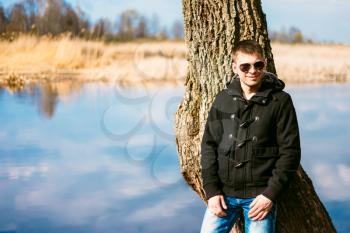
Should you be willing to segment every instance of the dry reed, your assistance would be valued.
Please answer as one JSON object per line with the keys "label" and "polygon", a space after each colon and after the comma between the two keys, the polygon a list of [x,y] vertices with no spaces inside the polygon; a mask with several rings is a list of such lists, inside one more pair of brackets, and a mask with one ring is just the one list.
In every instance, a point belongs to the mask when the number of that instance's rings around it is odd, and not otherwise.
{"label": "dry reed", "polygon": [[[120,81],[125,82],[132,81],[169,81],[182,83],[185,76],[187,63],[185,58],[186,48],[183,42],[140,42],[107,44],[96,41],[84,41],[63,36],[57,38],[43,37],[21,36],[13,42],[0,41],[0,80],[8,79],[9,75],[15,75],[29,79],[54,79],[68,77],[86,81],[102,80],[107,81]],[[348,82],[350,78],[350,45],[297,45],[272,44],[276,67],[280,78],[287,82],[296,83],[331,82]]]}

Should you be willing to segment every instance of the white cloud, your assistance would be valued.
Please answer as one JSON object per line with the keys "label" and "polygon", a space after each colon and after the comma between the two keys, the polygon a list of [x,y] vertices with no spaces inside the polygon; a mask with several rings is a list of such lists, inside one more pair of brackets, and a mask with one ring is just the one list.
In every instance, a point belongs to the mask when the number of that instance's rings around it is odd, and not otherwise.
{"label": "white cloud", "polygon": [[350,187],[350,166],[348,166],[341,164],[342,165],[338,165],[338,172],[342,182],[348,187]]}
{"label": "white cloud", "polygon": [[[51,214],[56,221],[71,224],[81,224],[89,222],[91,217],[108,216],[110,206],[121,205],[129,200],[143,198],[142,196],[147,196],[151,193],[161,189],[160,185],[154,179],[151,174],[149,164],[135,164],[118,155],[112,157],[108,155],[101,154],[101,151],[87,147],[82,148],[72,143],[66,142],[58,146],[65,151],[61,156],[51,160],[45,160],[45,162],[36,166],[15,166],[0,170],[13,179],[28,178],[37,173],[45,173],[45,178],[38,182],[35,179],[31,180],[32,184],[24,190],[19,189],[15,198],[16,210],[26,211],[34,207],[39,208],[45,213]],[[110,185],[100,184],[93,181],[89,181],[89,174],[94,174],[94,177],[100,177],[101,182],[109,182]],[[83,188],[88,187],[89,191],[77,193],[76,189]]]}
{"label": "white cloud", "polygon": [[49,171],[49,166],[47,165],[48,164],[42,163],[35,166],[10,166],[0,167],[0,176],[7,176],[11,179],[16,179],[25,178],[23,179],[29,178],[35,174],[43,175]]}
{"label": "white cloud", "polygon": [[350,107],[349,103],[343,102],[334,102],[333,105],[334,109],[338,111],[339,112],[341,112],[346,113],[350,111]]}
{"label": "white cloud", "polygon": [[315,164],[311,170],[313,177],[313,181],[316,187],[319,191],[321,196],[323,196],[329,200],[337,200],[339,201],[350,200],[350,165],[342,164],[329,165],[327,164]]}
{"label": "white cloud", "polygon": [[325,128],[331,124],[331,120],[328,115],[322,112],[321,112],[319,113],[318,113],[317,117],[311,121],[306,124],[304,124],[304,128],[308,130],[316,130],[320,129]]}
{"label": "white cloud", "polygon": [[190,198],[188,198],[188,195],[180,195],[175,198],[171,198],[171,201],[167,200],[160,200],[150,207],[145,207],[135,210],[137,211],[132,212],[128,219],[129,221],[134,222],[144,222],[153,221],[159,219],[171,217],[176,215],[178,211],[184,208],[194,202],[194,200]]}
{"label": "white cloud", "polygon": [[80,225],[88,222],[91,217],[100,216],[110,205],[107,199],[102,197],[106,195],[101,192],[80,193],[79,197],[69,198],[64,198],[64,193],[67,192],[67,184],[71,182],[67,181],[60,185],[56,184],[45,184],[40,187],[46,190],[39,189],[33,190],[16,196],[15,200],[17,209],[22,211],[33,207],[40,208],[54,216],[54,219],[58,222],[64,222],[64,224]]}

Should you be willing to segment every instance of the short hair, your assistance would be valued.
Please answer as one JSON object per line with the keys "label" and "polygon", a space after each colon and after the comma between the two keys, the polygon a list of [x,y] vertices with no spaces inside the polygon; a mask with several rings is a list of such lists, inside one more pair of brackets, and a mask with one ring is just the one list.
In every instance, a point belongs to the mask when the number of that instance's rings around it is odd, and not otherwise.
{"label": "short hair", "polygon": [[261,55],[264,59],[264,52],[261,46],[254,40],[241,40],[243,41],[239,41],[234,47],[232,51],[232,55],[233,63],[236,58],[238,52],[242,52],[243,53],[252,55],[255,54]]}

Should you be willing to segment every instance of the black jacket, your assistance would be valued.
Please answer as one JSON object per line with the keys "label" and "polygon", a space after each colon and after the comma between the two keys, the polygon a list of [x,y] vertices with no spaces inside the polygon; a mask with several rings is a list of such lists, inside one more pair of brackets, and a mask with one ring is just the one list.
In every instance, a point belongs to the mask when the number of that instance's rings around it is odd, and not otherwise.
{"label": "black jacket", "polygon": [[207,199],[218,194],[223,194],[242,198],[253,197],[262,194],[275,202],[281,192],[287,188],[300,163],[300,142],[298,124],[295,110],[290,95],[283,91],[284,83],[271,73],[266,73],[263,78],[261,87],[255,95],[248,101],[244,99],[239,78],[235,77],[228,85],[226,89],[222,90],[217,94],[209,112],[201,144],[201,171],[203,186]]}

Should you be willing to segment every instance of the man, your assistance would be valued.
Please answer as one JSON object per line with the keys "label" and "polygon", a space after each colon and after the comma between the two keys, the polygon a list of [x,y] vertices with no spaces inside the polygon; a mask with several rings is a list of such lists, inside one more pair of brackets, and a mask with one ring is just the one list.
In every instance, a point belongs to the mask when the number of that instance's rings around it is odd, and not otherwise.
{"label": "man", "polygon": [[298,124],[296,115],[292,100],[289,94],[283,91],[284,83],[272,74],[265,71],[265,62],[263,50],[257,42],[250,40],[246,40],[238,43],[232,54],[233,61],[232,66],[235,76],[225,89],[218,93],[209,112],[201,145],[201,159],[203,187],[208,201],[208,206],[204,216],[201,232],[206,233],[229,232],[239,216],[240,211],[244,211],[245,233],[275,233],[275,227],[277,208],[277,200],[280,195],[288,186],[300,163],[300,144]]}

